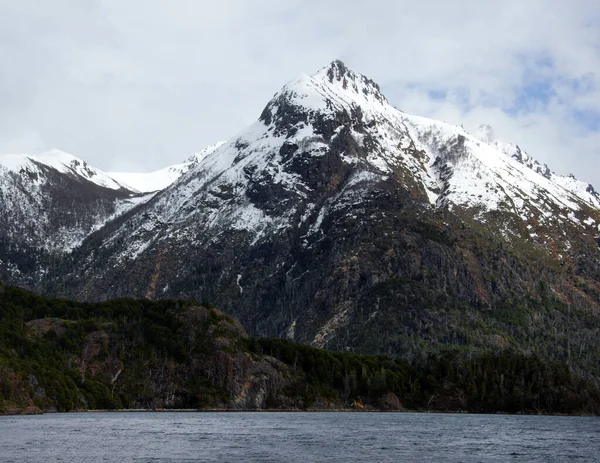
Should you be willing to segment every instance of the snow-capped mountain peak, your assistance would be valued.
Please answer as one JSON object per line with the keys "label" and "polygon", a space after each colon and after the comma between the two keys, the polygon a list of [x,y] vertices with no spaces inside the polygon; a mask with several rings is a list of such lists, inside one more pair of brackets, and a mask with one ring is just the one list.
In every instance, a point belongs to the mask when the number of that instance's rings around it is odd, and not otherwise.
{"label": "snow-capped mountain peak", "polygon": [[331,85],[342,89],[353,94],[372,98],[382,103],[387,103],[387,101],[381,92],[379,85],[369,78],[361,74],[357,73],[346,67],[342,61],[335,59],[332,63],[316,72],[312,78],[316,80],[326,81]]}
{"label": "snow-capped mountain peak", "polygon": [[[331,145],[343,131],[348,138],[344,143],[348,147],[341,154],[343,160],[377,175],[381,178],[399,175],[416,193],[420,188],[434,207],[450,207],[454,205],[484,211],[477,216],[483,221],[486,214],[502,208],[528,222],[532,215],[541,215],[541,221],[566,221],[577,224],[588,218],[574,216],[585,206],[600,208],[599,198],[593,187],[583,182],[554,174],[546,165],[542,165],[517,145],[497,141],[491,126],[483,125],[472,135],[461,127],[401,112],[390,105],[372,80],[350,70],[341,61],[335,61],[311,76],[303,75],[287,84],[272,98],[259,119],[269,128],[258,137],[264,146],[270,139],[273,146],[285,142],[286,151],[295,156],[303,152],[321,156]],[[252,146],[252,142],[246,139],[242,146]],[[242,159],[242,154],[230,158]],[[566,211],[557,216],[556,210]]]}
{"label": "snow-capped mountain peak", "polygon": [[[312,75],[304,74],[286,84],[272,99],[263,112],[259,119],[269,125],[274,120],[286,123],[295,123],[302,112],[317,113],[331,116],[337,112],[345,110],[350,114],[354,110],[359,110],[368,117],[390,107],[385,98],[381,93],[378,85],[370,79],[349,69],[341,61],[337,60]],[[292,112],[291,107],[298,108]]]}
{"label": "snow-capped mountain peak", "polygon": [[17,154],[12,154],[0,155],[0,166],[8,170],[18,174],[26,174],[35,182],[43,182],[44,176],[42,170],[44,168],[51,168],[58,172],[85,179],[99,186],[115,190],[126,189],[125,186],[101,170],[89,165],[83,160],[73,155],[57,149],[53,149],[37,155]]}
{"label": "snow-capped mountain peak", "polygon": [[[263,236],[309,225],[308,235],[317,233],[328,214],[352,204],[359,204],[380,184],[388,182],[429,208],[451,210],[458,208],[472,212],[475,219],[485,222],[499,215],[546,226],[568,223],[575,226],[600,221],[593,209],[600,209],[600,197],[591,186],[574,178],[557,176],[516,145],[497,141],[490,125],[484,125],[473,135],[461,127],[405,113],[391,106],[372,80],[349,69],[337,60],[311,75],[303,75],[285,85],[268,103],[257,122],[231,139],[205,148],[182,163],[149,173],[109,173],[104,175],[116,185],[141,192],[158,192],[148,206],[151,225],[145,217],[136,219],[140,232],[124,256],[135,256],[160,237],[148,229],[162,229],[166,223],[181,228],[180,236],[190,238],[189,224],[202,228],[202,234],[197,229],[192,236],[213,236],[221,230],[242,230],[252,234],[251,242],[258,242]],[[82,161],[65,153],[54,151],[37,160],[26,156],[21,159],[7,158],[6,164],[17,170],[32,163],[75,172],[95,182],[105,177]]]}

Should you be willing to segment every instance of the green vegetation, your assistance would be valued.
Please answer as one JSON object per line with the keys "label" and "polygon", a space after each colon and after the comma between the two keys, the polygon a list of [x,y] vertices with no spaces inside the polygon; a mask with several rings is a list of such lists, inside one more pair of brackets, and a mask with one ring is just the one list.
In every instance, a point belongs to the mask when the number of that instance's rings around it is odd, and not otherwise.
{"label": "green vegetation", "polygon": [[309,403],[314,403],[321,399],[337,402],[342,401],[347,406],[356,400],[381,407],[387,405],[381,401],[390,393],[395,394],[407,409],[448,411],[463,410],[474,412],[547,413],[600,413],[600,391],[593,383],[574,374],[565,363],[544,362],[535,356],[527,356],[507,350],[501,353],[488,353],[467,359],[457,349],[430,356],[422,364],[410,364],[404,360],[381,355],[377,356],[326,351],[280,339],[262,339],[257,342],[260,350],[302,370],[305,375],[307,387],[296,393]]}
{"label": "green vegetation", "polygon": [[[600,392],[594,383],[573,371],[566,362],[546,361],[534,354],[525,355],[508,346],[494,353],[465,349],[443,349],[435,353],[421,350],[412,363],[400,358],[328,351],[280,339],[251,339],[234,320],[203,303],[178,300],[157,301],[120,299],[97,303],[84,303],[40,296],[16,287],[5,287],[0,284],[0,411],[9,412],[30,408],[47,410],[146,408],[342,408],[439,410],[446,411],[549,413],[600,413]],[[505,305],[497,308],[490,316],[504,323],[520,323],[528,310]]]}
{"label": "green vegetation", "polygon": [[508,349],[539,357],[541,361],[564,363],[580,375],[600,380],[600,341],[600,318],[597,313],[562,302],[552,293],[547,284],[541,282],[538,289],[539,297],[518,299],[505,298],[496,302],[477,305],[460,300],[451,293],[451,288],[435,290],[422,281],[395,278],[375,285],[363,297],[359,298],[348,329],[343,331],[328,344],[330,348],[341,350],[349,345],[363,352],[392,353],[414,362],[420,362],[445,350],[457,350],[469,355],[481,355],[491,351],[500,354]]}
{"label": "green vegetation", "polygon": [[194,354],[194,361],[211,362],[205,358],[212,354],[208,329],[223,316],[212,310],[207,319],[194,325],[195,335],[192,339],[183,335],[186,331],[182,315],[192,303],[172,300],[153,302],[145,300],[121,299],[92,304],[44,297],[16,287],[0,288],[0,408],[22,408],[29,406],[62,411],[83,409],[150,408],[162,394],[162,379],[177,384],[173,401],[178,407],[193,407],[216,404],[227,396],[222,387],[202,376],[186,379],[183,373],[189,367],[190,354]]}

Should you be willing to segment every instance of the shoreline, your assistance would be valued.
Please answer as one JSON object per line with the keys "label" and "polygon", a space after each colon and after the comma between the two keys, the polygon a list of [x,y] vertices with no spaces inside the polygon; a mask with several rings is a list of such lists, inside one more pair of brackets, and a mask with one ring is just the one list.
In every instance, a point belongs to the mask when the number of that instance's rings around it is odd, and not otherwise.
{"label": "shoreline", "polygon": [[590,417],[600,417],[600,415],[582,413],[574,414],[548,413],[535,413],[519,412],[515,413],[503,412],[493,412],[489,413],[481,412],[475,412],[460,410],[449,411],[431,410],[383,410],[373,409],[363,410],[351,408],[317,409],[225,409],[221,408],[203,409],[119,409],[115,410],[107,409],[59,411],[53,410],[42,410],[36,407],[23,410],[12,410],[0,412],[0,417],[5,416],[21,416],[63,414],[98,413],[199,413],[373,413],[440,414],[483,415],[538,416]]}

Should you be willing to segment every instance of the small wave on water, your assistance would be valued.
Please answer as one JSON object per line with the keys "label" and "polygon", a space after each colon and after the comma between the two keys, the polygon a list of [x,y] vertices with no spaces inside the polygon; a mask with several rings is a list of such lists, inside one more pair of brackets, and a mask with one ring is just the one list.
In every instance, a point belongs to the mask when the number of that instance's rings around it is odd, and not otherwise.
{"label": "small wave on water", "polygon": [[420,462],[519,461],[536,462],[597,461],[600,444],[600,417],[568,417],[448,414],[374,413],[116,413],[79,413],[0,417],[0,462],[186,462],[359,462],[379,462],[416,461]]}

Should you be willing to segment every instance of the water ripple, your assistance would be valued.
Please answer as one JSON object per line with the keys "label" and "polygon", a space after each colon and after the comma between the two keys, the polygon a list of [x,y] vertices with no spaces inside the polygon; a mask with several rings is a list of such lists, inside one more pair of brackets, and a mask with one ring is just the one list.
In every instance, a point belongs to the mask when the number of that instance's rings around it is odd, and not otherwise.
{"label": "water ripple", "polygon": [[378,413],[210,413],[144,412],[140,413],[79,413],[0,417],[0,462],[153,462],[282,462],[380,462],[417,461],[421,463],[437,461],[456,462],[487,461],[560,462],[569,461],[588,462],[597,461],[600,447],[600,419],[593,417],[566,417],[446,414]]}

